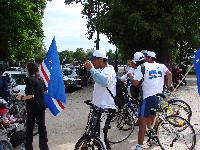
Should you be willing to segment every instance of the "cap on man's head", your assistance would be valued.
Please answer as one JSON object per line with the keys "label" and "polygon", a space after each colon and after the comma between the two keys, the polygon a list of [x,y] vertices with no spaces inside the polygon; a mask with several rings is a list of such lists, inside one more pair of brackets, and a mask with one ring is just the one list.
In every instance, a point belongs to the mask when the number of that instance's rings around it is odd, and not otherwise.
{"label": "cap on man's head", "polygon": [[147,55],[145,56],[149,57],[156,58],[156,56],[155,52],[149,51],[147,51]]}
{"label": "cap on man's head", "polygon": [[133,63],[140,62],[144,60],[144,56],[142,52],[136,52],[133,57],[132,61]]}
{"label": "cap on man's head", "polygon": [[148,51],[146,50],[141,50],[141,54],[142,52],[144,56],[146,56]]}
{"label": "cap on man's head", "polygon": [[106,55],[106,51],[102,50],[95,50],[93,53],[93,57],[101,58],[108,59],[108,56]]}

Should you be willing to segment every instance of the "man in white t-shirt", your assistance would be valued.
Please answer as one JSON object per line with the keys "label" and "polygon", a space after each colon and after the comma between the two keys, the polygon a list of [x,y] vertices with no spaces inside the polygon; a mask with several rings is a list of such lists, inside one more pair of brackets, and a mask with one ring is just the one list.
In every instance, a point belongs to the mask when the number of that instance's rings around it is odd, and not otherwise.
{"label": "man in white t-shirt", "polygon": [[137,67],[136,62],[135,64],[134,60],[131,60],[131,62],[129,62],[129,71],[128,69],[127,73],[120,77],[120,80],[125,83],[128,91],[128,94],[132,97],[136,99],[138,99],[139,95],[139,89],[134,87],[130,82],[130,80],[128,76],[126,76],[130,73],[134,75],[134,73]]}
{"label": "man in white t-shirt", "polygon": [[[163,91],[164,79],[164,75],[170,75],[171,72],[167,72],[169,71],[164,67],[161,67],[161,65],[157,63],[153,62],[144,62],[145,59],[143,54],[140,52],[136,52],[134,55],[134,59],[139,66],[137,68],[135,72],[134,77],[132,74],[128,74],[129,78],[130,78],[133,85],[135,86],[139,85],[142,80],[142,86],[143,98],[141,103],[139,107],[139,126],[138,139],[138,143],[134,149],[137,150],[143,150],[143,143],[146,130],[146,127],[148,123],[150,124],[155,117],[155,113],[149,111],[153,108],[157,109],[158,104],[158,100],[156,96],[156,94],[160,93]],[[172,81],[168,82],[169,83]]]}
{"label": "man in white t-shirt", "polygon": [[[105,109],[109,109],[114,112],[116,108],[116,106],[113,98],[109,92],[108,91],[106,87],[112,92],[113,96],[117,95],[116,94],[116,74],[113,66],[109,65],[107,62],[108,58],[106,55],[106,51],[100,50],[95,50],[93,53],[92,63],[89,61],[85,62],[84,66],[89,70],[95,82],[94,87],[93,93],[93,97],[92,101],[95,106]],[[103,118],[103,120],[101,120],[100,127],[100,137],[102,140],[103,138],[107,148],[107,150],[111,149],[107,141],[106,140],[105,136],[107,136],[107,132],[108,128],[107,127],[109,126],[112,116],[112,114],[108,114],[107,118]],[[99,119],[101,116],[100,114]]]}
{"label": "man in white t-shirt", "polygon": [[[158,70],[163,70],[164,74],[162,75],[167,77],[167,83],[168,81],[167,86],[170,90],[173,90],[172,78],[172,74],[166,66],[166,65],[159,63],[156,62],[156,56],[155,52],[149,51],[147,51],[146,58],[146,62],[152,63],[156,63],[157,65]],[[159,81],[157,82],[161,85],[158,87],[161,87],[160,91],[162,90],[163,93],[164,82],[164,78],[158,78]],[[160,73],[162,72],[158,72],[158,74]]]}

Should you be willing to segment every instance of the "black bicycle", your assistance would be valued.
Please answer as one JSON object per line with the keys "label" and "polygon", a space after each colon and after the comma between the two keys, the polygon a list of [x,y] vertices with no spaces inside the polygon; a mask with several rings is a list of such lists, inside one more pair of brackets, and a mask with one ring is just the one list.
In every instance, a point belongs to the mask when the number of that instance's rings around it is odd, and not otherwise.
{"label": "black bicycle", "polygon": [[[90,100],[88,100],[86,101],[83,102],[89,106],[90,106],[90,112],[88,116],[88,118],[87,125],[85,129],[85,133],[83,135],[78,141],[75,146],[75,150],[86,150],[90,149],[95,150],[107,150],[109,146],[110,148],[109,142],[104,142],[100,137],[100,128],[97,127],[100,127],[100,121],[102,121],[104,116],[103,114],[107,114],[109,113],[111,117],[113,112],[114,114],[114,110],[112,109],[105,109],[99,108],[92,104]],[[104,132],[105,137],[103,138],[106,138],[106,132]],[[101,114],[101,116],[99,119],[99,115]],[[107,121],[106,119],[106,121],[105,124]]]}
{"label": "black bicycle", "polygon": [[119,143],[127,139],[132,133],[134,129],[135,125],[135,119],[137,119],[137,117],[134,117],[137,112],[136,113],[136,108],[139,108],[137,107],[136,107],[134,102],[132,102],[132,99],[129,99],[127,103],[126,103],[122,109],[118,109],[115,115],[110,123],[110,127],[108,131],[107,136],[109,142],[115,144],[115,143]]}

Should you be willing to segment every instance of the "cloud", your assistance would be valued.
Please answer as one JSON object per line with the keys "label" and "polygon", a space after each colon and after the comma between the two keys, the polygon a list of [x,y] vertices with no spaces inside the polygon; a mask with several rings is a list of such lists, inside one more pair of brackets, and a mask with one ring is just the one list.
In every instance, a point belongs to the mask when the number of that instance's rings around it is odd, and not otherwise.
{"label": "cloud", "polygon": [[[88,40],[86,34],[87,30],[86,25],[86,21],[82,16],[81,14],[82,6],[78,4],[66,5],[64,4],[64,0],[54,0],[50,2],[47,2],[47,6],[44,13],[44,17],[42,21],[43,22],[43,26],[45,37],[45,38],[44,42],[47,48],[48,48],[54,36],[55,36],[57,44],[58,50],[59,51],[67,50],[67,49],[71,50],[75,50],[77,48],[82,48],[86,50],[90,48],[94,48],[95,44],[93,40]],[[110,50],[109,49],[115,50],[115,46],[108,43],[108,39],[104,35],[100,35],[100,49]]]}

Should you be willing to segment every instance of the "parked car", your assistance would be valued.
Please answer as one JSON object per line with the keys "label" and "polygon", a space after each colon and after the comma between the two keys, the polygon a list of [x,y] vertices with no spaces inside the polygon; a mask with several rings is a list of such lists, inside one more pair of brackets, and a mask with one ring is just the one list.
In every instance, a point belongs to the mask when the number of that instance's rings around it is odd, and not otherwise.
{"label": "parked car", "polygon": [[69,68],[65,68],[64,70],[63,68],[63,78],[66,90],[78,89],[82,88],[82,81],[77,75],[75,71],[76,70],[73,70]]}
{"label": "parked car", "polygon": [[20,67],[10,67],[5,70],[7,71],[20,71],[24,70]]}
{"label": "parked car", "polygon": [[26,74],[25,72],[17,71],[5,71],[3,74],[3,76],[7,76],[9,78],[10,82],[10,87],[11,87],[13,91],[19,91],[19,93],[24,95],[25,93],[25,82]]}

